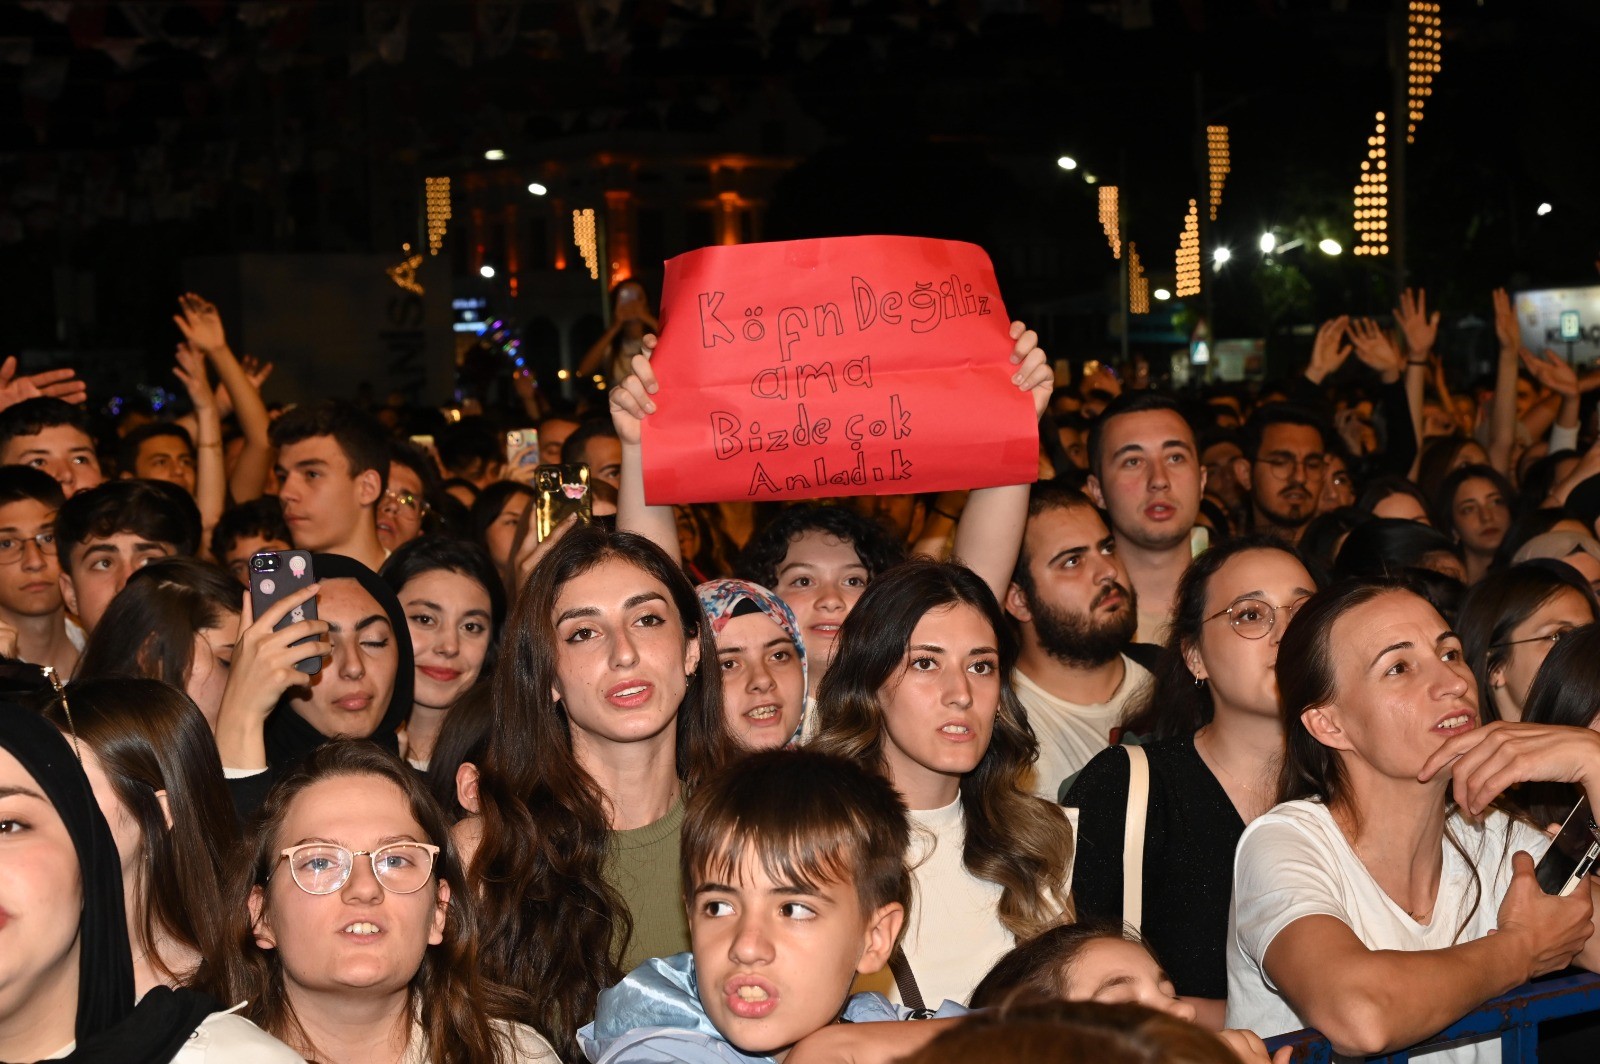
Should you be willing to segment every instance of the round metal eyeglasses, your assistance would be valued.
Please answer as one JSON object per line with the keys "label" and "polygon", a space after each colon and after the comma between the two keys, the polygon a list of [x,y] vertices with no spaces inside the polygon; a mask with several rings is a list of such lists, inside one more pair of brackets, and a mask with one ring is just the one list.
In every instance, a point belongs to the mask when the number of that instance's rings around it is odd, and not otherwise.
{"label": "round metal eyeglasses", "polygon": [[368,851],[353,850],[330,843],[308,843],[281,850],[280,859],[288,862],[292,878],[300,889],[313,896],[330,894],[343,888],[350,878],[357,857],[368,856],[376,881],[388,892],[402,894],[415,893],[429,882],[440,846],[417,842],[399,842]]}

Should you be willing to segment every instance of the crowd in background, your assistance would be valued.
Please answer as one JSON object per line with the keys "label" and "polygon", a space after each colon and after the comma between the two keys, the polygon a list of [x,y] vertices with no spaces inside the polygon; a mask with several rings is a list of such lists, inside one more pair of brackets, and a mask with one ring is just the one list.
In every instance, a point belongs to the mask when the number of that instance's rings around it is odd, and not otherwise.
{"label": "crowd in background", "polygon": [[[234,354],[215,306],[186,294],[174,315],[182,416],[92,412],[75,373],[0,371],[0,781],[0,1060],[467,1062],[1268,1061],[1263,1038],[1315,1027],[1344,1055],[1408,1047],[1513,986],[1600,959],[1590,881],[1562,896],[1541,890],[1533,868],[1578,798],[1600,794],[1600,446],[1591,399],[1600,375],[1523,349],[1508,295],[1491,295],[1499,349],[1493,377],[1451,381],[1434,350],[1439,316],[1409,290],[1389,323],[1341,317],[1320,326],[1306,367],[1288,380],[1161,389],[1140,368],[1053,363],[1023,323],[988,366],[1032,398],[1040,432],[1036,482],[963,491],[775,503],[650,504],[643,488],[644,422],[674,400],[651,371],[656,324],[641,286],[616,291],[613,324],[582,362],[610,386],[570,403],[524,371],[510,376],[504,405],[268,404],[271,367]],[[506,431],[531,427],[541,462],[586,466],[591,517],[541,529],[541,493],[507,457]],[[1440,1050],[1426,1061],[1497,1061],[1494,1039]],[[275,551],[282,594],[266,593],[251,559]]]}

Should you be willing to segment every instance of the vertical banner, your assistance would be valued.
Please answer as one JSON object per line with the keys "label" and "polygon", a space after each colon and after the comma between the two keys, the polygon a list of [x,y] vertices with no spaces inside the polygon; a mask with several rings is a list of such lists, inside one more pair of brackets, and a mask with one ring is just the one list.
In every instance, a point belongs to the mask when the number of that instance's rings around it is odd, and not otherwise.
{"label": "vertical banner", "polygon": [[666,262],[659,343],[651,362],[660,383],[657,412],[643,421],[645,497],[652,504],[913,493],[1027,483],[1037,476],[1038,437],[1032,398],[1011,383],[1009,322],[988,255],[973,244],[909,237],[852,237],[704,248]]}

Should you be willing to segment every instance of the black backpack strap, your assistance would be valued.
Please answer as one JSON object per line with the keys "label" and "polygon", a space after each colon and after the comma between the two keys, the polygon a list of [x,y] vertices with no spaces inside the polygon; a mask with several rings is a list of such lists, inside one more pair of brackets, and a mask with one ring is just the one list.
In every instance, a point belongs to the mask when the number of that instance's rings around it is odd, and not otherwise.
{"label": "black backpack strap", "polygon": [[889,967],[895,981],[902,1003],[912,1011],[910,1019],[928,1019],[934,1015],[933,1011],[927,1008],[924,1002],[909,962],[900,946],[896,945],[889,961]]}

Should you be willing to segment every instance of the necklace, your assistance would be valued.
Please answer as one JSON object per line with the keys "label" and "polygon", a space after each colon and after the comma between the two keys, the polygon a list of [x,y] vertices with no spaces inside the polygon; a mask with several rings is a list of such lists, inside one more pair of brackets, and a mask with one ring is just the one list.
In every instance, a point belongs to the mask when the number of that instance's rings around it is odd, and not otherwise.
{"label": "necklace", "polygon": [[1228,770],[1219,757],[1213,751],[1208,758],[1200,746],[1201,740],[1207,738],[1209,734],[1209,729],[1204,729],[1195,735],[1196,748],[1201,754],[1208,766],[1213,766],[1237,786],[1248,792],[1259,800],[1264,797],[1264,792],[1259,785],[1253,786],[1240,779]]}

